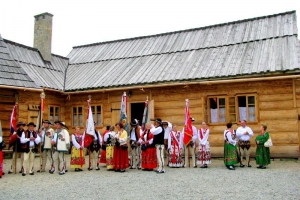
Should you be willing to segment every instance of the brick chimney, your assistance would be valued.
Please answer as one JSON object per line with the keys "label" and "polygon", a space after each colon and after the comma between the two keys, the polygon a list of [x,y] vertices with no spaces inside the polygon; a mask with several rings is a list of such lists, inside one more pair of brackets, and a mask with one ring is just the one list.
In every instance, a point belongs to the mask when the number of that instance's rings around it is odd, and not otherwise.
{"label": "brick chimney", "polygon": [[34,31],[34,42],[33,47],[38,49],[42,55],[43,59],[47,61],[51,61],[51,53],[52,33],[52,19],[53,15],[52,14],[45,12],[47,13],[44,13],[34,16],[35,20]]}

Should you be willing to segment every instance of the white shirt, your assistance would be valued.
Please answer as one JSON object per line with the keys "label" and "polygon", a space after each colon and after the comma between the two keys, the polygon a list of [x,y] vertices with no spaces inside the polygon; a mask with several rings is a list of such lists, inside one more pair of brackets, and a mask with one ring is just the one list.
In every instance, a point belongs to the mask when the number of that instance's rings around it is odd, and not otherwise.
{"label": "white shirt", "polygon": [[132,128],[130,135],[130,140],[137,141],[136,135],[135,132],[135,128],[136,127]]}
{"label": "white shirt", "polygon": [[223,135],[226,135],[229,143],[233,145],[234,146],[236,146],[237,141],[236,140],[232,138],[232,133],[230,131],[226,130],[225,129],[225,134]]}
{"label": "white shirt", "polygon": [[[210,133],[209,129],[205,129],[207,130],[200,128],[202,129],[199,129],[198,139],[200,144],[202,145],[206,145],[207,141],[208,143],[209,131]],[[201,130],[203,135],[203,139],[201,140],[200,134],[200,130]]]}
{"label": "white shirt", "polygon": [[72,134],[72,141],[73,147],[74,145],[76,149],[80,149],[80,147],[83,147],[84,139],[84,134],[82,137],[82,143],[80,144],[78,143],[74,134]]}
{"label": "white shirt", "polygon": [[160,126],[156,127],[152,125],[151,126],[150,132],[154,135],[157,135],[161,133],[162,131],[162,127]]}
{"label": "white shirt", "polygon": [[32,132],[28,130],[29,134],[30,134],[29,137],[30,138],[25,138],[25,134],[23,131],[20,139],[21,144],[22,142],[23,144],[28,142],[29,141],[30,141],[29,145],[30,147],[34,147],[34,143],[39,144],[41,141],[41,139],[38,134],[36,134],[37,136],[33,142],[32,140],[31,142],[30,137],[33,137],[33,130]]}
{"label": "white shirt", "polygon": [[107,141],[109,137],[109,135],[112,139],[114,137],[116,133],[112,131],[110,131],[104,135],[104,142],[108,142]]}
{"label": "white shirt", "polygon": [[165,129],[164,127],[164,139],[168,139],[169,136],[171,131],[172,131],[172,125],[169,121],[168,123],[167,121],[168,125]]}
{"label": "white shirt", "polygon": [[[247,126],[243,127],[239,127],[236,132],[236,134],[239,140],[245,141],[249,141],[250,140],[250,136],[251,138],[254,134],[252,130]],[[246,135],[243,134],[247,131],[249,133]]]}
{"label": "white shirt", "polygon": [[3,140],[2,136],[1,135],[0,138],[0,144]]}

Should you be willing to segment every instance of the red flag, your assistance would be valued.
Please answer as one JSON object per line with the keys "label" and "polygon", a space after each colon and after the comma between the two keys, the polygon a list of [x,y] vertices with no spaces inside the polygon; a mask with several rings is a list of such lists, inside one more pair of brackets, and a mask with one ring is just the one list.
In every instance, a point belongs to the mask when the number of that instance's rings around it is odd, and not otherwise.
{"label": "red flag", "polygon": [[192,139],[193,134],[192,127],[192,123],[190,117],[189,106],[189,102],[187,98],[186,100],[185,117],[185,123],[184,132],[184,136],[183,141],[185,146],[187,146],[189,144]]}
{"label": "red flag", "polygon": [[12,111],[10,121],[10,134],[12,135],[17,129],[16,125],[17,123],[16,114],[17,116],[17,109],[16,111],[17,107],[17,104],[15,104]]}

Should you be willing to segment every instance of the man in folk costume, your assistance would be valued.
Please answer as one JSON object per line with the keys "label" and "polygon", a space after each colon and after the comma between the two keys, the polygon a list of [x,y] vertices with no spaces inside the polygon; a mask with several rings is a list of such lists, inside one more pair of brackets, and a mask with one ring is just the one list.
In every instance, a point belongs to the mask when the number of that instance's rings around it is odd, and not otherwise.
{"label": "man in folk costume", "polygon": [[210,131],[209,130],[207,127],[206,121],[205,123],[203,120],[202,124],[202,128],[199,129],[198,139],[199,141],[198,158],[197,164],[201,164],[202,165],[201,168],[207,168],[207,165],[210,164],[211,164],[211,160],[210,145],[208,140]]}
{"label": "man in folk costume", "polygon": [[18,172],[21,173],[23,172],[22,167],[24,159],[24,153],[23,155],[24,149],[21,148],[21,144],[20,139],[24,131],[24,127],[26,124],[22,122],[18,122],[17,127],[18,128],[16,132],[14,132],[10,139],[9,146],[9,148],[13,147],[13,155],[11,168],[8,172],[8,174],[12,174],[16,169],[18,155],[21,154],[21,170]]}
{"label": "man in folk costume", "polygon": [[150,132],[154,135],[153,142],[156,148],[156,151],[158,163],[158,169],[155,171],[158,173],[165,173],[164,164],[164,130],[162,126],[162,120],[159,118],[158,117],[155,121],[155,125],[153,126],[152,124],[151,127]]}
{"label": "man in folk costume", "polygon": [[94,127],[95,133],[93,142],[92,142],[88,148],[89,154],[89,166],[88,170],[93,170],[93,167],[94,165],[96,170],[100,170],[98,162],[99,157],[99,153],[102,143],[102,138],[100,132],[96,130],[96,124],[94,121]]}
{"label": "man in folk costume", "polygon": [[139,126],[138,121],[139,120],[135,119],[129,124],[131,124],[130,135],[131,156],[130,161],[130,169],[136,169],[136,168],[140,170],[141,168],[141,147],[139,141],[139,140],[141,133],[141,129]]}
{"label": "man in folk costume", "polygon": [[236,132],[236,133],[238,140],[238,149],[240,157],[240,167],[244,167],[245,166],[242,161],[244,156],[246,157],[246,162],[248,167],[251,167],[250,162],[250,139],[254,134],[251,128],[247,126],[246,125],[246,120],[242,120],[241,123],[241,127],[238,128]]}
{"label": "man in folk costume", "polygon": [[45,167],[48,159],[51,164],[52,164],[52,144],[51,144],[53,136],[54,136],[54,130],[49,126],[53,124],[48,120],[44,120],[46,121],[43,121],[43,127],[44,127],[41,131],[40,129],[40,134],[42,145],[41,143],[42,153],[42,164],[41,169],[36,172],[45,172]]}
{"label": "man in folk costume", "polygon": [[27,123],[28,130],[23,132],[20,139],[21,145],[22,143],[21,148],[24,149],[24,156],[23,169],[22,176],[26,176],[26,171],[29,161],[29,173],[30,175],[34,175],[33,169],[34,165],[35,152],[37,152],[37,145],[40,143],[41,139],[37,133],[33,128],[37,126],[32,122],[31,121],[28,125]]}
{"label": "man in folk costume", "polygon": [[[195,160],[195,154],[196,140],[198,136],[198,132],[196,127],[192,125],[192,129],[193,135],[191,140],[188,145],[186,145],[184,146],[185,156],[185,162],[184,167],[188,167],[189,165],[189,153],[192,157],[192,163],[194,168],[197,168]],[[193,122],[196,120],[190,116],[190,120]],[[182,137],[184,137],[184,127],[182,133]]]}
{"label": "man in folk costume", "polygon": [[[67,128],[63,121],[55,121],[56,131],[55,129],[53,140],[52,138],[53,152],[54,152],[52,156],[53,160],[52,166],[50,170],[48,171],[52,174],[53,174],[55,170],[55,166],[57,165],[57,166],[60,170],[59,174],[61,175],[65,174],[66,170],[65,172],[66,165],[65,167],[65,153],[67,153],[69,148],[70,148],[70,138],[69,133],[66,129],[62,128],[65,127]],[[58,165],[58,161],[59,159],[59,163]]]}

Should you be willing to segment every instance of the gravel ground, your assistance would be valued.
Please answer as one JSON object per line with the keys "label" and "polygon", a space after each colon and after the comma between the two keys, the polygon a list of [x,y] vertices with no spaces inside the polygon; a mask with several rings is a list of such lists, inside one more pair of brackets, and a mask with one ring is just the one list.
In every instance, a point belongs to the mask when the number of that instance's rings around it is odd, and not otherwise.
{"label": "gravel ground", "polygon": [[[24,177],[19,174],[7,174],[8,168],[11,163],[11,159],[5,159],[4,164],[6,174],[0,180],[0,184],[1,192],[0,199],[52,199],[113,199],[173,199],[290,199],[300,199],[300,191],[299,187],[300,179],[300,163],[293,160],[288,160],[284,161],[276,160],[266,169],[256,169],[256,165],[252,162],[253,168],[242,168],[236,167],[236,171],[231,171],[225,168],[221,159],[217,159],[212,160],[212,164],[207,169],[195,168],[166,168],[166,174],[161,174],[133,169],[127,169],[125,173],[121,173],[112,171],[107,171],[103,165],[100,171],[89,171],[85,168],[83,172],[75,172],[71,170],[64,175],[44,173],[35,173],[34,177],[28,175]],[[38,166],[39,159],[35,158],[35,166]],[[67,156],[67,162],[71,158]]]}

